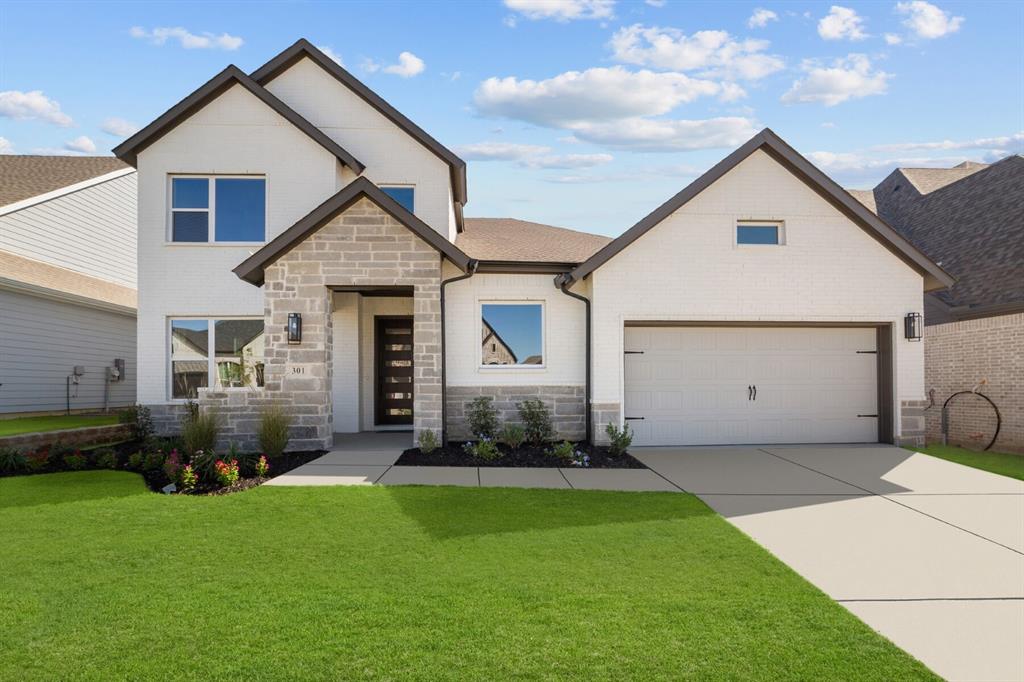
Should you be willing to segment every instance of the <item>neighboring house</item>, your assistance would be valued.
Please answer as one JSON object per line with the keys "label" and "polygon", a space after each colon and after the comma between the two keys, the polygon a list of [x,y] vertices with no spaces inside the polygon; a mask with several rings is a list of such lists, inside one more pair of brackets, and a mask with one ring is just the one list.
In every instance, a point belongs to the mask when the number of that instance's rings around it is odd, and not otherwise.
{"label": "neighboring house", "polygon": [[[70,411],[84,411],[129,405],[135,401],[136,229],[136,172],[115,157],[22,156],[0,155],[0,415]],[[115,378],[110,371],[117,361],[123,362],[125,371]]]}
{"label": "neighboring house", "polygon": [[[941,406],[953,393],[974,389],[984,379],[987,383],[978,389],[997,405],[1003,420],[993,449],[1024,451],[1024,323],[1024,158],[1015,154],[990,165],[968,161],[952,168],[899,168],[872,190],[855,192],[857,197],[957,279],[949,289],[926,295],[924,308],[925,324],[926,390],[936,404],[926,411],[929,441],[941,440]],[[951,441],[976,447],[990,441],[996,426],[991,408],[975,397],[960,396],[950,404],[949,433]]]}
{"label": "neighboring house", "polygon": [[482,331],[482,365],[514,365],[518,363],[517,356],[484,318],[481,323]]}
{"label": "neighboring house", "polygon": [[[602,437],[606,423],[633,425],[637,444],[920,441],[923,435],[924,377],[923,346],[904,338],[904,316],[921,312],[923,294],[952,284],[948,275],[771,132],[764,130],[616,240],[512,219],[462,218],[468,197],[464,162],[304,39],[249,75],[231,65],[114,151],[139,170],[139,401],[151,405],[163,431],[176,429],[188,397],[224,416],[224,438],[251,443],[256,415],[267,403],[282,402],[296,414],[292,448],[328,448],[335,432],[398,428],[440,431],[453,439],[467,436],[465,407],[475,396],[492,396],[504,419],[516,419],[516,402],[531,396],[549,404],[560,438]],[[175,377],[178,361],[191,373],[200,342],[179,353],[173,340],[181,329],[208,335],[207,347],[220,348],[220,324],[240,319],[263,325],[263,380],[244,388],[226,387],[213,358],[206,357],[205,385],[184,391]],[[488,365],[487,326],[498,332],[516,363]]]}

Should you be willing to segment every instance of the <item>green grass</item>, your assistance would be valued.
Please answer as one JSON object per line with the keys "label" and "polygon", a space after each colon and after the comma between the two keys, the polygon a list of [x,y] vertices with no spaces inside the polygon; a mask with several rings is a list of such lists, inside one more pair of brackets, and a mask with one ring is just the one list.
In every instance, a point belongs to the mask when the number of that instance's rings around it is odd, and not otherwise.
{"label": "green grass", "polygon": [[1024,455],[1008,453],[990,452],[979,452],[955,446],[934,444],[921,448],[908,448],[963,465],[1014,478],[1024,481]]}
{"label": "green grass", "polygon": [[426,487],[384,488],[262,488],[224,497],[161,496],[147,492],[140,477],[123,472],[91,471],[0,480],[0,679],[486,679],[733,679],[872,680],[935,679],[927,669],[867,627],[694,498],[684,494]]}
{"label": "green grass", "polygon": [[68,429],[118,424],[118,414],[109,414],[107,415],[69,415],[26,417],[0,420],[0,437],[27,433],[44,432]]}

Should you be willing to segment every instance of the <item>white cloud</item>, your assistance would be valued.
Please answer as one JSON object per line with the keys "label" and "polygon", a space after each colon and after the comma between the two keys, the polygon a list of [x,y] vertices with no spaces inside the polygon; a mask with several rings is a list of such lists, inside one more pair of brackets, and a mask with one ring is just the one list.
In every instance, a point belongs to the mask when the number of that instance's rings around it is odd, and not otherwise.
{"label": "white cloud", "polygon": [[864,39],[868,37],[863,28],[863,20],[854,9],[832,5],[829,13],[818,22],[818,33],[824,40],[834,40],[847,39],[855,41]]}
{"label": "white cloud", "polygon": [[571,169],[595,167],[609,163],[615,158],[611,155],[604,153],[595,153],[593,154],[572,154],[545,156],[524,160],[524,165],[532,168],[555,169]]}
{"label": "white cloud", "polygon": [[70,127],[73,123],[71,117],[62,112],[58,102],[47,97],[39,90],[25,92],[14,90],[0,92],[0,117],[18,120],[42,120],[63,127]]}
{"label": "white cloud", "polygon": [[636,24],[619,29],[609,42],[615,61],[644,66],[681,71],[702,70],[702,75],[750,80],[762,78],[783,68],[785,63],[780,57],[763,53],[770,46],[767,41],[750,39],[737,42],[727,31],[711,30],[699,31],[689,36],[675,28],[650,27]]}
{"label": "white cloud", "polygon": [[802,66],[807,76],[794,82],[790,89],[781,98],[782,103],[821,103],[827,106],[834,106],[847,100],[885,93],[891,74],[881,71],[873,70],[869,58],[862,54],[851,54],[846,57],[835,60],[831,66],[824,66],[814,60],[806,60]]}
{"label": "white cloud", "polygon": [[405,78],[409,78],[417,75],[423,72],[425,68],[424,61],[412,53],[407,51],[400,52],[398,63],[387,66],[383,68],[383,72],[399,76]]}
{"label": "white cloud", "polygon": [[666,6],[666,0],[645,0],[645,4],[652,7],[660,8]]}
{"label": "white cloud", "polygon": [[550,19],[561,22],[584,19],[613,19],[615,0],[504,0],[505,6],[531,20],[539,20]]}
{"label": "white cloud", "polygon": [[339,65],[344,66],[344,62],[341,56],[332,49],[331,47],[323,45],[315,46],[328,57],[334,61]]}
{"label": "white cloud", "polygon": [[949,140],[922,142],[899,143],[873,146],[872,150],[884,152],[896,152],[938,150],[988,150],[996,152],[1010,153],[1014,150],[1024,150],[1024,131],[1010,135],[955,141]]}
{"label": "white cloud", "polygon": [[106,119],[102,122],[100,127],[103,132],[118,137],[127,137],[132,135],[139,130],[139,126],[122,118],[115,117],[111,117]]}
{"label": "white cloud", "polygon": [[506,15],[502,20],[503,25],[509,28],[516,28],[518,24],[517,18],[513,15]]}
{"label": "white cloud", "polygon": [[218,35],[208,32],[200,34],[194,34],[182,27],[159,27],[148,30],[139,26],[135,26],[130,29],[130,36],[139,39],[144,39],[156,45],[164,45],[169,39],[177,40],[184,49],[217,49],[229,51],[234,51],[241,47],[244,42],[242,38],[224,33]]}
{"label": "white cloud", "polygon": [[0,136],[0,154],[14,154],[13,144],[6,138]]}
{"label": "white cloud", "polygon": [[576,121],[596,121],[665,114],[677,106],[704,96],[714,96],[722,93],[723,87],[714,81],[691,78],[681,73],[657,73],[646,70],[634,72],[618,66],[609,68],[592,68],[585,71],[571,71],[540,81],[512,77],[500,78],[492,77],[481,83],[474,95],[474,104],[483,115],[512,118],[547,127],[568,127]]}
{"label": "white cloud", "polygon": [[756,8],[751,16],[748,20],[747,24],[749,28],[764,28],[771,21],[778,21],[778,16],[776,12],[763,8]]}
{"label": "white cloud", "polygon": [[94,153],[96,150],[96,144],[88,137],[83,135],[64,143],[64,149],[74,152],[78,152],[86,154]]}
{"label": "white cloud", "polygon": [[820,124],[820,127],[829,129],[833,129],[837,127],[837,125],[833,122],[824,122]]}
{"label": "white cloud", "polygon": [[738,146],[754,135],[758,131],[752,121],[743,117],[725,117],[702,120],[673,120],[632,117],[616,121],[580,122],[571,127],[576,138],[592,143],[636,151],[669,152]]}
{"label": "white cloud", "polygon": [[550,152],[552,148],[545,146],[509,143],[501,142],[482,142],[458,146],[454,149],[463,159],[483,161],[496,160],[506,160],[517,161]]}
{"label": "white cloud", "polygon": [[886,33],[884,37],[886,44],[892,46],[901,44],[903,41],[902,37],[896,34]]}
{"label": "white cloud", "polygon": [[898,2],[895,8],[897,13],[908,16],[903,23],[913,31],[917,37],[927,39],[933,39],[942,37],[958,31],[965,18],[952,16],[947,12],[932,4],[923,0],[914,0],[909,2]]}

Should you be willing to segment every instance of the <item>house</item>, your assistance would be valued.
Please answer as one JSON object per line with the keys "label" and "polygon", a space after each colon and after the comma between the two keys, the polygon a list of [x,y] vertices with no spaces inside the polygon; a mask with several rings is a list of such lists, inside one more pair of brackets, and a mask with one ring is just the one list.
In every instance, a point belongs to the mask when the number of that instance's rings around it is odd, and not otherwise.
{"label": "house", "polygon": [[136,229],[136,174],[134,169],[113,157],[0,155],[0,396],[0,416],[71,411],[90,411],[135,403]]}
{"label": "house", "polygon": [[[1012,155],[992,164],[965,162],[952,168],[898,168],[872,190],[857,192],[858,198],[958,279],[949,289],[926,294],[924,310],[925,386],[931,406],[926,411],[928,440],[939,441],[942,437],[941,406],[957,392],[979,389],[1000,410],[1001,422],[993,450],[1024,452],[1024,335],[1024,157]],[[948,438],[953,442],[974,447],[985,446],[995,434],[994,410],[977,397],[962,395],[950,402]]]}
{"label": "house", "polygon": [[[249,74],[231,65],[114,150],[117,156],[139,170],[139,401],[151,406],[162,431],[175,430],[189,398],[223,416],[225,438],[250,443],[257,413],[271,403],[285,404],[296,416],[291,448],[330,447],[334,432],[397,429],[430,430],[452,439],[466,437],[466,404],[478,395],[493,396],[503,419],[516,419],[516,402],[532,396],[548,403],[560,438],[602,437],[606,423],[632,425],[638,444],[920,441],[923,436],[924,377],[923,344],[905,338],[905,317],[922,310],[923,293],[952,285],[953,278],[771,132],[764,130],[616,239],[511,219],[464,218],[468,195],[465,162],[304,39]],[[219,325],[236,319],[262,324],[262,370],[253,386],[226,387],[209,352],[199,342],[179,353],[174,335],[207,335],[206,348],[221,348]],[[509,351],[503,364],[487,364],[487,326],[498,332]],[[184,389],[175,372],[194,374],[197,351],[207,370]]]}

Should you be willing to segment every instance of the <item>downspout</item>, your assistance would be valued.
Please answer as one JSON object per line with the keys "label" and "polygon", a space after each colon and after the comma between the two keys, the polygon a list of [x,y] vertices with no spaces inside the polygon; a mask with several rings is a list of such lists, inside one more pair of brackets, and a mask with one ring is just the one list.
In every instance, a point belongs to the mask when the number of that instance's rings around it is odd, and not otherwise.
{"label": "downspout", "polygon": [[556,287],[560,289],[563,294],[581,301],[585,303],[585,333],[586,337],[585,364],[585,408],[586,442],[591,443],[594,437],[592,425],[592,370],[591,366],[592,350],[592,330],[591,300],[581,295],[571,292],[568,288],[572,283],[572,277],[567,273],[556,276],[554,282]]}
{"label": "downspout", "polygon": [[440,327],[441,379],[441,442],[443,447],[448,444],[447,413],[447,404],[446,400],[447,390],[446,355],[446,288],[448,284],[468,279],[474,275],[479,263],[476,259],[472,259],[468,262],[466,272],[461,275],[442,281],[440,285],[440,309],[441,323]]}

